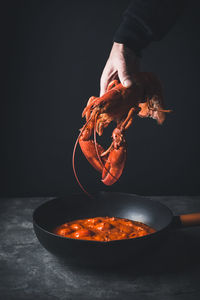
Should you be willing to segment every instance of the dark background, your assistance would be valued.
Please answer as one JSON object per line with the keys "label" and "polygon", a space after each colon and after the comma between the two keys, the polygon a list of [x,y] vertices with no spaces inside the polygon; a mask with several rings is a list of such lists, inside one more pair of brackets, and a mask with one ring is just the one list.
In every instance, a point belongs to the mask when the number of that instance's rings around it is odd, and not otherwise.
{"label": "dark background", "polygon": [[[1,196],[54,195],[64,195],[68,193],[80,191],[74,178],[71,163],[72,150],[79,129],[82,125],[81,113],[90,95],[98,95],[100,77],[111,48],[113,35],[122,18],[122,14],[130,1],[80,1],[20,1],[5,2],[2,9],[2,47],[4,51],[2,58],[4,63],[3,76],[3,86],[1,95],[1,120],[2,124],[0,165],[1,181]],[[143,53],[142,70],[155,72],[163,82],[166,107],[174,110],[162,126],[158,126],[154,120],[137,118],[127,134],[128,147],[128,160],[123,174],[119,182],[108,188],[101,183],[99,175],[89,165],[78,149],[76,163],[81,182],[89,191],[100,190],[120,191],[144,194],[199,194],[199,170],[200,166],[199,119],[200,102],[199,89],[200,44],[199,11],[200,6],[197,1],[190,1],[184,12],[174,27],[162,41],[150,45]]]}

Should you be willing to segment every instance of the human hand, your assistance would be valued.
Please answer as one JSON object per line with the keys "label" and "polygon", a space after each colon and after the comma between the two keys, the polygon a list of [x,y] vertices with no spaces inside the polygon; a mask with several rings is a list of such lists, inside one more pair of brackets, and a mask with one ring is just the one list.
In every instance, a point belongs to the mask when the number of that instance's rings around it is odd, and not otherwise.
{"label": "human hand", "polygon": [[123,86],[128,88],[128,87],[132,86],[134,73],[135,73],[139,72],[140,66],[140,60],[138,56],[130,49],[123,44],[121,44],[114,42],[113,46],[111,50],[110,55],[105,66],[101,77],[100,84],[100,96],[102,96],[106,91],[108,85],[112,80],[117,79],[121,82]]}

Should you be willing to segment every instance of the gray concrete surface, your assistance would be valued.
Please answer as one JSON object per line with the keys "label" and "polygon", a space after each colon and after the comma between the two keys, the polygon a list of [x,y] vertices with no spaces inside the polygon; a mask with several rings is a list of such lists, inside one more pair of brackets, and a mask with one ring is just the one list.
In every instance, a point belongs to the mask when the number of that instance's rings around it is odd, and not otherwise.
{"label": "gray concrete surface", "polygon": [[[200,227],[187,228],[173,231],[168,241],[164,242],[152,257],[145,260],[145,257],[141,267],[134,267],[134,263],[125,268],[115,268],[107,270],[101,269],[91,269],[74,267],[64,264],[57,258],[45,250],[38,241],[33,231],[32,222],[32,215],[33,211],[38,205],[52,198],[9,198],[11,199],[0,199],[0,299],[4,300],[55,299],[130,299],[139,300],[160,299],[164,300],[173,299],[179,299],[183,300],[188,299],[200,299]],[[165,204],[171,208],[175,214],[200,211],[200,197],[174,197],[149,197]]]}

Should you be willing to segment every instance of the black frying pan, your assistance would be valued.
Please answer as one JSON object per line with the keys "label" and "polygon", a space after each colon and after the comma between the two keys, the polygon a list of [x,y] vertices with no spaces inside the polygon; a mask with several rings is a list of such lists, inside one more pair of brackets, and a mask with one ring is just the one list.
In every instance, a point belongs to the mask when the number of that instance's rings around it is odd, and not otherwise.
{"label": "black frying pan", "polygon": [[[153,247],[157,247],[167,236],[171,229],[178,227],[196,225],[200,225],[200,213],[178,216],[174,216],[171,210],[167,207],[159,202],[150,200],[147,198],[130,194],[100,192],[95,199],[90,199],[83,195],[72,195],[65,199],[54,199],[43,204],[36,209],[33,214],[33,222],[36,235],[43,246],[48,250],[56,255],[65,258],[68,264],[105,265],[110,265],[122,263],[124,264],[132,258],[136,259],[138,255],[146,255]],[[52,229],[68,221],[79,219],[96,217],[99,216],[119,217],[142,222],[156,229],[155,233],[142,237],[131,239],[106,242],[102,242],[72,239],[62,237],[52,233]]]}

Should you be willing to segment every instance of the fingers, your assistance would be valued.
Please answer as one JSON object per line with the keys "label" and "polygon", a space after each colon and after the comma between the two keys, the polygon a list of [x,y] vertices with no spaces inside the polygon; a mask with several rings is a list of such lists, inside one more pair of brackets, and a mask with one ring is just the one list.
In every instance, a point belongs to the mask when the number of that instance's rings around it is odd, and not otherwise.
{"label": "fingers", "polygon": [[101,76],[100,83],[100,97],[105,93],[108,85],[108,79],[109,69],[110,69],[108,61],[107,62],[104,68],[103,72]]}
{"label": "fingers", "polygon": [[134,77],[133,73],[134,74],[138,72],[139,70],[140,65],[140,61],[138,57],[134,54],[134,52],[122,44],[114,43],[110,53],[110,55],[103,71],[100,82],[100,96],[101,96],[107,91],[107,87],[110,82],[114,79],[119,79],[122,85],[127,88],[131,87],[133,83]]}
{"label": "fingers", "polygon": [[100,82],[100,98],[107,90],[107,88],[109,84],[112,80],[117,78],[117,70],[114,70],[113,66],[108,62],[105,67],[102,74]]}
{"label": "fingers", "polygon": [[120,63],[118,67],[118,76],[120,81],[124,87],[128,88],[132,86],[133,82],[132,77],[128,72],[127,67],[125,63],[125,62],[121,63]]}
{"label": "fingers", "polygon": [[108,82],[107,77],[102,74],[102,76],[100,82],[100,97],[105,93],[108,85]]}
{"label": "fingers", "polygon": [[119,63],[115,65],[116,70],[113,69],[112,66],[106,65],[101,77],[100,84],[100,98],[107,90],[107,88],[110,82],[114,79],[119,79],[123,86],[127,88],[131,87],[132,83],[133,85],[133,81],[132,77],[134,76],[129,75],[127,68],[125,63]]}

